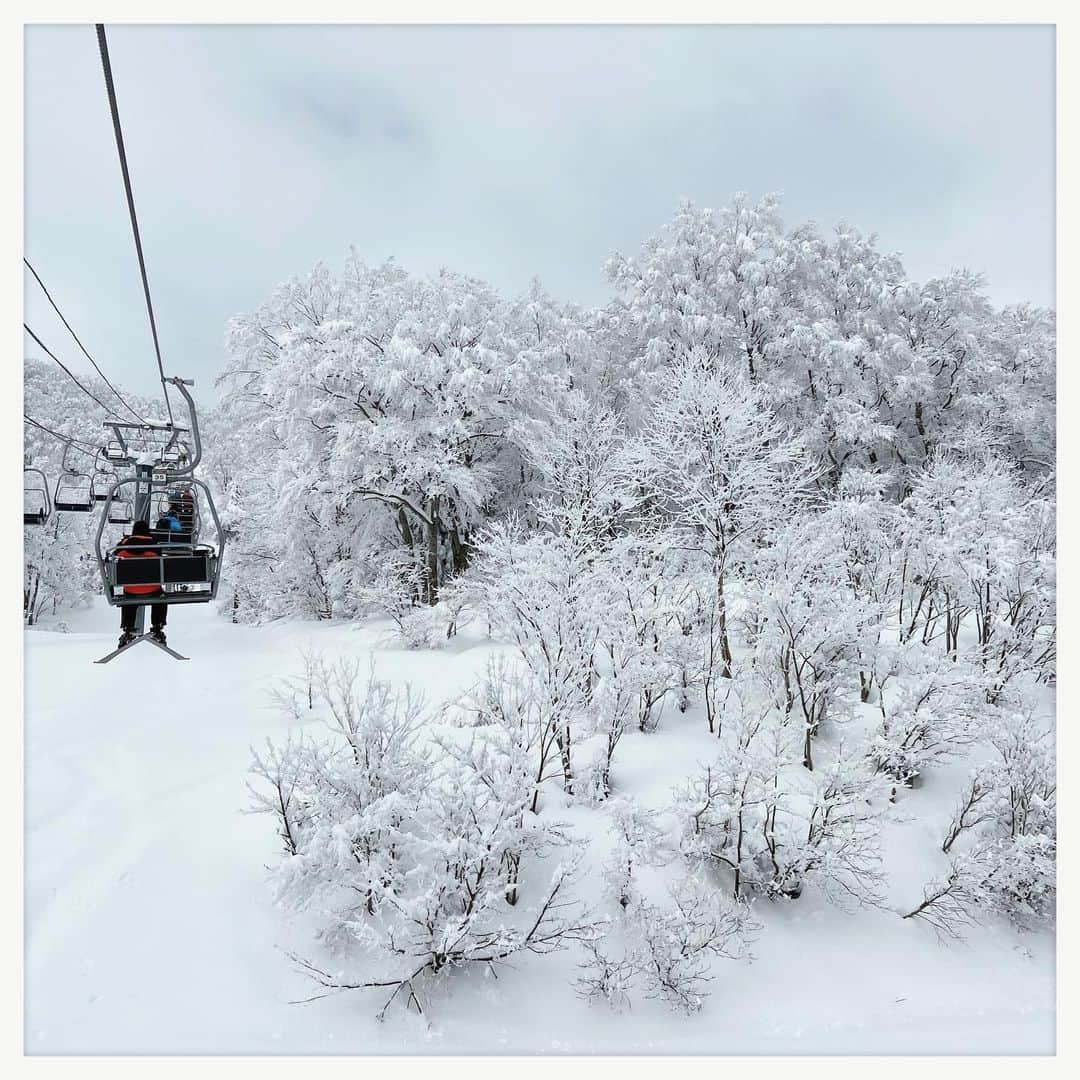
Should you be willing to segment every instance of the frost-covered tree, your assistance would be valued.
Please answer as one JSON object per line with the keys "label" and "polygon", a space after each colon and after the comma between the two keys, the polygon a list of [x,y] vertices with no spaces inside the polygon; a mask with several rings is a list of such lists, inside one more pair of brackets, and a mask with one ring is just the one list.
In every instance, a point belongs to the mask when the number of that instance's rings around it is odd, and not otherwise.
{"label": "frost-covered tree", "polygon": [[835,486],[849,468],[881,470],[891,476],[890,492],[902,497],[907,471],[916,470],[937,451],[978,442],[1003,450],[1037,476],[1047,471],[1053,459],[1054,314],[1022,306],[995,313],[978,276],[962,269],[923,284],[910,281],[896,255],[879,251],[874,238],[843,222],[827,235],[808,223],[785,229],[775,195],[754,202],[738,194],[727,207],[716,210],[683,205],[661,233],[645,241],[637,257],[615,256],[607,269],[620,294],[607,314],[632,372],[665,366],[696,348],[716,367],[738,366],[756,383],[767,387],[777,413],[802,434],[826,481]]}
{"label": "frost-covered tree", "polygon": [[730,575],[742,567],[767,529],[798,505],[799,496],[808,479],[799,442],[774,420],[763,395],[738,371],[716,369],[699,349],[657,372],[651,382],[652,406],[635,449],[641,467],[640,483],[651,496],[656,512],[670,522],[675,542],[701,555],[715,583],[717,632],[725,677],[731,674],[732,654],[730,645],[727,583]]}
{"label": "frost-covered tree", "polygon": [[552,732],[561,765],[564,788],[569,794],[575,791],[574,749],[582,732],[593,688],[593,661],[598,641],[601,611],[592,587],[597,581],[590,567],[591,551],[581,536],[562,536],[550,533],[524,538],[516,527],[496,527],[479,543],[482,559],[477,572],[477,595],[494,631],[514,644],[529,675],[530,691],[542,713],[541,728]]}
{"label": "frost-covered tree", "polygon": [[919,632],[925,642],[941,637],[947,654],[959,654],[961,624],[969,615],[974,623],[973,655],[993,677],[993,693],[999,693],[1013,679],[1024,674],[1048,678],[1056,657],[1054,504],[1049,496],[1034,496],[1017,481],[1016,468],[994,455],[979,457],[951,454],[935,457],[917,480],[902,508],[906,540],[905,581],[900,618],[901,634],[906,639]]}
{"label": "frost-covered tree", "polygon": [[876,650],[883,613],[875,600],[848,589],[849,568],[837,533],[822,527],[817,514],[799,516],[775,531],[772,544],[757,550],[747,588],[747,603],[753,619],[748,626],[752,663],[786,722],[795,724],[802,739],[804,766],[813,769],[813,740],[827,717],[841,721],[861,694],[858,679],[866,655]]}
{"label": "frost-covered tree", "polygon": [[263,472],[273,475],[272,503],[261,508],[252,526],[270,532],[276,520],[283,523],[277,572],[291,569],[313,612],[326,616],[355,609],[354,588],[367,554],[402,547],[423,571],[420,601],[435,604],[443,581],[469,564],[475,530],[498,508],[516,505],[523,464],[514,431],[541,403],[570,385],[564,327],[549,328],[551,303],[538,294],[527,304],[509,304],[481,282],[447,271],[428,281],[412,278],[391,262],[372,269],[353,258],[339,276],[322,267],[282,288],[257,311],[232,321],[224,409],[260,445]]}

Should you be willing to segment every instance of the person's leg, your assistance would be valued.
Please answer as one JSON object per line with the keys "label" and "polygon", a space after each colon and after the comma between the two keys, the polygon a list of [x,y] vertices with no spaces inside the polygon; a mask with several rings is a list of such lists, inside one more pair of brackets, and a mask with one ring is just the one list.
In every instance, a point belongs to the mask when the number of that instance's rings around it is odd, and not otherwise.
{"label": "person's leg", "polygon": [[151,636],[161,644],[165,644],[166,640],[164,631],[167,614],[167,604],[153,604],[151,608],[151,627],[150,632]]}
{"label": "person's leg", "polygon": [[121,608],[121,634],[119,640],[119,646],[121,648],[134,639],[135,635],[134,630],[136,619],[136,614],[141,605],[130,605]]}

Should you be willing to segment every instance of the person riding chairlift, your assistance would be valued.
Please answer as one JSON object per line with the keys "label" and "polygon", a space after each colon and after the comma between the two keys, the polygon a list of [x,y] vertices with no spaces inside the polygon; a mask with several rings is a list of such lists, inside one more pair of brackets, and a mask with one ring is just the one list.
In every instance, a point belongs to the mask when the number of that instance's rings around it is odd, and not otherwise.
{"label": "person riding chairlift", "polygon": [[[134,523],[131,533],[120,540],[116,553],[118,558],[145,557],[159,557],[159,551],[147,521],[139,520]],[[121,606],[121,634],[118,647],[122,648],[136,639],[135,628],[137,613],[143,605]],[[154,602],[151,606],[151,628],[148,635],[164,646],[166,642],[164,630],[167,618],[167,604]],[[161,589],[156,585],[126,585],[124,589],[124,595],[160,595]]]}
{"label": "person riding chairlift", "polygon": [[175,497],[170,497],[169,511],[175,514],[180,524],[181,530],[190,533],[194,526],[195,510],[194,497],[190,490],[184,489]]}
{"label": "person riding chairlift", "polygon": [[155,527],[156,531],[167,531],[171,533],[178,533],[184,530],[179,517],[179,511],[170,504],[163,515],[158,520]]}

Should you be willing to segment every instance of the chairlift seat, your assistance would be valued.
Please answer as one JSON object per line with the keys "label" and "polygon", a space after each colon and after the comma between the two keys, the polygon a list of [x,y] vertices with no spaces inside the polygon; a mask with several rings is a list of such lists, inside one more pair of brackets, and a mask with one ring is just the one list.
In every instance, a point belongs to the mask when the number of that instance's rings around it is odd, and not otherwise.
{"label": "chairlift seat", "polygon": [[86,513],[93,509],[94,503],[93,487],[90,477],[79,475],[69,475],[58,480],[54,498],[54,505],[56,509],[61,511]]}
{"label": "chairlift seat", "polygon": [[[173,552],[165,550],[138,558],[116,558],[114,553],[106,562],[112,603],[121,606],[150,603],[185,603],[206,602],[213,598],[217,558],[211,548],[176,545],[180,550]],[[135,585],[157,585],[160,591],[156,594],[125,595],[124,587]]]}
{"label": "chairlift seat", "polygon": [[130,524],[133,520],[133,512],[131,500],[114,500],[109,508],[108,515],[108,522],[114,524]]}
{"label": "chairlift seat", "polygon": [[52,509],[47,480],[44,473],[39,469],[27,466],[24,470],[24,486],[29,481],[29,485],[24,487],[24,525],[42,525],[49,519]]}

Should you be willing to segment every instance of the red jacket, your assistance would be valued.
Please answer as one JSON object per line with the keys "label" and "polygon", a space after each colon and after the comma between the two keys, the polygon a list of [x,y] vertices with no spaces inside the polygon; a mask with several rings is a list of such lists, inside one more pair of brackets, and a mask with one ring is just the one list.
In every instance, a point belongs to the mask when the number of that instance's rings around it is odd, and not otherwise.
{"label": "red jacket", "polygon": [[[116,558],[146,557],[155,558],[159,557],[159,551],[152,535],[140,533],[133,533],[122,538],[117,546],[116,553]],[[160,593],[159,585],[126,585],[124,589],[124,595],[152,595]]]}

